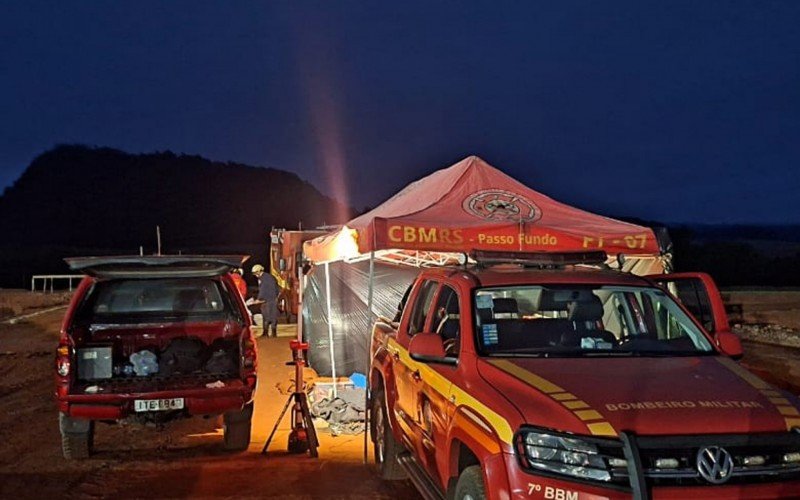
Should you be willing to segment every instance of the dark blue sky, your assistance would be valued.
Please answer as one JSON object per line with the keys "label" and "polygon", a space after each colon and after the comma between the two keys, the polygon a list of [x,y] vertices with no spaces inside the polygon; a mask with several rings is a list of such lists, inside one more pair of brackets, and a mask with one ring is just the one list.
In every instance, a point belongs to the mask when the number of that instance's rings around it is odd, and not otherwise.
{"label": "dark blue sky", "polygon": [[661,2],[385,2],[169,2],[33,2],[0,2],[0,188],[13,182],[34,156],[58,143],[82,143],[114,147],[133,152],[169,150],[290,170],[357,206],[379,203],[410,181],[470,154],[477,154],[533,187],[558,199],[609,215],[626,215],[672,222],[800,223],[800,2]]}

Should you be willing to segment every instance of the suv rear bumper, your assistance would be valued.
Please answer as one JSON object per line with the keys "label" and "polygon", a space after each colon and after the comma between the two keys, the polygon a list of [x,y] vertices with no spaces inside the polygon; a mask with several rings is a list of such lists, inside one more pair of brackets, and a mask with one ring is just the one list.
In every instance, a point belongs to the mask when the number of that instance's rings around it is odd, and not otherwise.
{"label": "suv rear bumper", "polygon": [[137,413],[134,409],[134,400],[143,400],[184,398],[184,410],[179,410],[191,415],[206,415],[219,414],[240,409],[252,400],[254,389],[238,380],[226,382],[225,387],[170,390],[136,393],[71,394],[58,398],[59,411],[73,418],[100,420],[118,420]]}

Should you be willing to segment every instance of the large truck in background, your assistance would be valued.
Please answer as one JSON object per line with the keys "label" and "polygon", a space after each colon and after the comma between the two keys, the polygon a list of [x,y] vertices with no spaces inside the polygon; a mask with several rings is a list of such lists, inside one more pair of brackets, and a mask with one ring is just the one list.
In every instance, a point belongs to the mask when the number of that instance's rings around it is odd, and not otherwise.
{"label": "large truck in background", "polygon": [[270,272],[275,278],[281,290],[278,301],[279,312],[284,315],[287,323],[293,322],[298,316],[299,294],[297,277],[299,268],[302,264],[303,242],[310,240],[328,233],[326,229],[306,230],[299,229],[295,230],[279,229],[273,228],[270,233]]}

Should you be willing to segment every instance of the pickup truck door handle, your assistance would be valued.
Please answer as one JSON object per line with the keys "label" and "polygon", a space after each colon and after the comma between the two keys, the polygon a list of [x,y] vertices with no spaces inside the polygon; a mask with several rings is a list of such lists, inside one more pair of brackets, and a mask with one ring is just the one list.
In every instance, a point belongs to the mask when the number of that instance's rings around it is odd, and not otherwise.
{"label": "pickup truck door handle", "polygon": [[412,379],[416,382],[420,382],[421,380],[420,370],[415,370],[411,375]]}

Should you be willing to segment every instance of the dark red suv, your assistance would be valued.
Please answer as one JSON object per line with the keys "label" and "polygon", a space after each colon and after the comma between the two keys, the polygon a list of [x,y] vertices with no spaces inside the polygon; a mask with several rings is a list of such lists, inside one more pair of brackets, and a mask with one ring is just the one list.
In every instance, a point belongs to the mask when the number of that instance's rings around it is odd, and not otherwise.
{"label": "dark red suv", "polygon": [[96,421],[115,422],[125,420],[144,423],[160,423],[196,415],[224,415],[224,446],[231,450],[245,450],[249,444],[256,376],[257,353],[248,311],[228,271],[241,265],[246,256],[125,256],[66,259],[71,268],[87,274],[77,289],[63,322],[55,363],[55,379],[63,453],[66,458],[85,458],[91,454]]}

